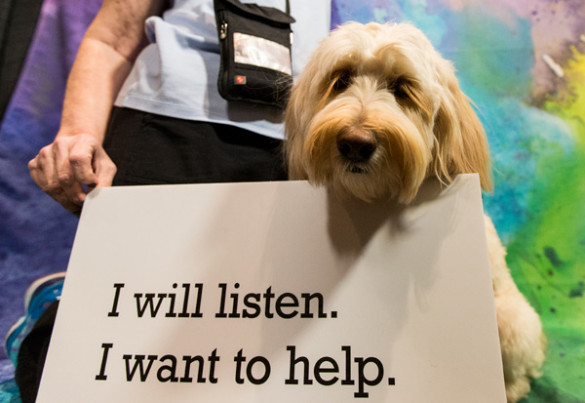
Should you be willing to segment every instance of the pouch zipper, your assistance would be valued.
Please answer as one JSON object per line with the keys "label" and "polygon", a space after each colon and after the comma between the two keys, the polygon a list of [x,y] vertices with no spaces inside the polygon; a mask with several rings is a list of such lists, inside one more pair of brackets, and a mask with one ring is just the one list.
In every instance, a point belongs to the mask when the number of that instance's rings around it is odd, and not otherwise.
{"label": "pouch zipper", "polygon": [[228,25],[225,21],[221,23],[219,33],[219,39],[222,40],[226,38],[227,36],[227,31]]}

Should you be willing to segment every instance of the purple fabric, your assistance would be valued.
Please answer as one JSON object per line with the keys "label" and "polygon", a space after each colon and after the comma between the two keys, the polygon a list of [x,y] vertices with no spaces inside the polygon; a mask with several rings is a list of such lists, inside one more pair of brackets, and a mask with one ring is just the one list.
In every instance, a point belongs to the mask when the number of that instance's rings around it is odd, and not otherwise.
{"label": "purple fabric", "polygon": [[[102,0],[44,0],[37,26],[22,73],[0,127],[0,336],[4,336],[13,322],[24,313],[24,296],[26,288],[37,278],[66,268],[77,223],[77,219],[37,188],[28,173],[27,163],[41,147],[51,142],[58,130],[63,96],[67,77],[83,34],[99,8]],[[0,352],[0,358],[6,358],[3,348]]]}

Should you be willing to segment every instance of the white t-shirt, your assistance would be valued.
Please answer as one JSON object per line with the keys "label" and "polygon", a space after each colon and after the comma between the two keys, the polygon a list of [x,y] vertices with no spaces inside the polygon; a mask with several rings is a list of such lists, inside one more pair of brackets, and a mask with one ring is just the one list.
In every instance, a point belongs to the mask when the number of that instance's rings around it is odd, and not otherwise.
{"label": "white t-shirt", "polygon": [[[151,43],[141,52],[130,74],[117,97],[115,105],[183,119],[230,124],[273,138],[283,139],[282,110],[252,103],[229,104],[219,94],[217,88],[217,77],[220,63],[219,46],[212,0],[175,0],[173,7],[165,12],[162,17],[152,17],[147,20],[146,31]],[[330,27],[331,4],[330,0],[290,0],[291,15],[297,20],[292,26],[294,36],[292,57],[293,61],[293,77],[298,75],[306,63],[310,54],[320,40],[328,34]],[[259,0],[251,1],[241,0],[242,3],[254,3],[286,10],[286,0]]]}

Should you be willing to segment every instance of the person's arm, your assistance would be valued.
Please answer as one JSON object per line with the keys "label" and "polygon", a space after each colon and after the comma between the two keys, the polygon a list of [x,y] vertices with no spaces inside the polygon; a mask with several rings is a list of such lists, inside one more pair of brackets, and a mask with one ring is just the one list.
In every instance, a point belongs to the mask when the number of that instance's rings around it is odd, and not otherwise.
{"label": "person's arm", "polygon": [[84,36],[67,82],[60,129],[52,143],[40,150],[39,154],[28,163],[31,176],[40,188],[72,212],[79,212],[86,195],[83,187],[110,186],[116,171],[115,166],[102,147],[110,112],[115,98],[120,88],[131,69],[135,59],[146,43],[144,32],[144,23],[147,17],[161,14],[165,5],[165,0],[105,0],[100,10]]}

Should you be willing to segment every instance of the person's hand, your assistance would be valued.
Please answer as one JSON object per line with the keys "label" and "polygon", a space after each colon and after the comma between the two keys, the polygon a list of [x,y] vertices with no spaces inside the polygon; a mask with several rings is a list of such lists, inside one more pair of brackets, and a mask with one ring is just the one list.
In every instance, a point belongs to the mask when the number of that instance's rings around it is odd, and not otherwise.
{"label": "person's hand", "polygon": [[54,142],[41,149],[36,157],[30,161],[28,165],[31,176],[39,187],[72,213],[79,213],[88,191],[96,187],[110,186],[116,171],[116,167],[103,148],[100,142],[93,136],[89,134],[81,134],[69,136],[58,136]]}

